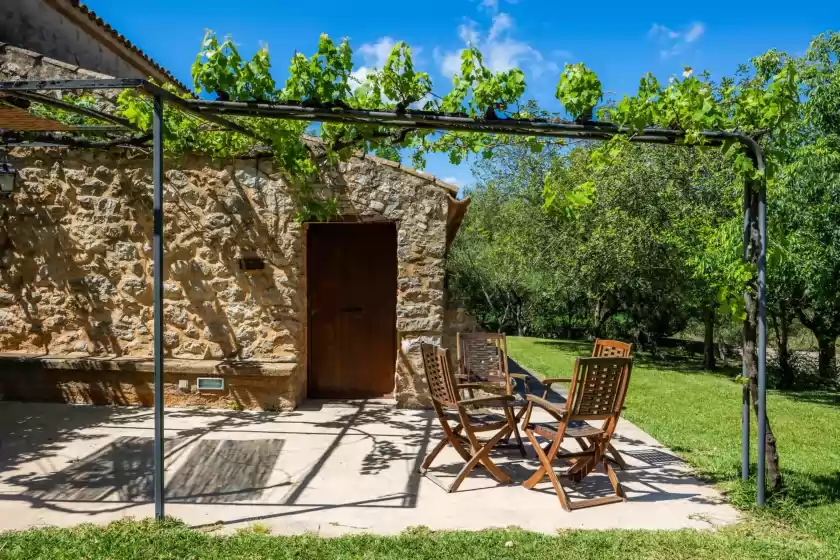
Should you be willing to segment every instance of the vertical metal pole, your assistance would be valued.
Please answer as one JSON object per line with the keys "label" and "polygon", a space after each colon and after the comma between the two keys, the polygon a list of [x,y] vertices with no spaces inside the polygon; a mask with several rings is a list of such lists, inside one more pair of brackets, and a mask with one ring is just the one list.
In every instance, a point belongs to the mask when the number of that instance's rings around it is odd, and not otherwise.
{"label": "vertical metal pole", "polygon": [[758,401],[757,405],[758,425],[757,497],[757,503],[763,506],[765,502],[766,432],[766,288],[766,264],[767,242],[766,215],[766,181],[763,174],[759,183],[758,218],[760,245],[758,264],[758,370]]}
{"label": "vertical metal pole", "polygon": [[[742,394],[741,427],[742,431],[741,446],[741,479],[747,481],[750,475],[750,418],[751,414],[750,403],[750,390],[746,382],[749,376],[745,351],[746,345],[746,330],[742,339],[742,382]],[[749,181],[745,181],[743,196],[743,259],[746,263],[748,256],[748,248],[750,240],[750,207],[750,198],[751,190]],[[749,294],[745,291],[744,296],[746,304],[749,299]]]}
{"label": "vertical metal pole", "polygon": [[163,343],[163,249],[163,116],[164,104],[161,97],[155,96],[154,100],[153,131],[153,247],[154,269],[154,297],[153,322],[154,340],[153,345],[154,359],[154,494],[156,519],[162,519],[164,515],[164,393],[163,374],[164,370]]}

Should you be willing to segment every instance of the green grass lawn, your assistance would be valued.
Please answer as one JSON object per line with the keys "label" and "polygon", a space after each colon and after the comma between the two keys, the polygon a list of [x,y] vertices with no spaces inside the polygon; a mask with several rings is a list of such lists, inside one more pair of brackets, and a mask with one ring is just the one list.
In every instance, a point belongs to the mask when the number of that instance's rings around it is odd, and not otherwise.
{"label": "green grass lawn", "polygon": [[[656,361],[642,354],[637,355],[624,415],[694,465],[700,475],[725,488],[734,504],[745,510],[745,522],[715,531],[565,531],[553,537],[514,529],[476,532],[429,532],[419,528],[394,537],[362,535],[330,539],[309,535],[286,537],[266,535],[259,526],[228,536],[192,530],[177,522],[127,521],[104,527],[84,526],[68,529],[41,529],[0,535],[0,559],[148,559],[296,558],[364,559],[375,558],[448,560],[457,558],[482,559],[623,559],[765,558],[769,559],[840,558],[840,415],[840,401],[837,394],[813,392],[768,395],[768,410],[778,441],[786,485],[786,494],[772,497],[771,506],[760,511],[752,507],[755,487],[738,482],[740,454],[740,387],[730,379],[735,372],[705,373],[687,360]],[[528,369],[547,376],[568,376],[576,356],[589,354],[592,344],[511,337],[509,343],[511,356]]]}
{"label": "green grass lawn", "polygon": [[44,529],[0,535],[0,559],[108,560],[153,559],[157,560],[220,559],[386,559],[401,560],[418,559],[441,560],[461,559],[478,560],[515,559],[529,560],[692,559],[702,558],[727,559],[787,559],[830,558],[833,551],[819,542],[778,531],[770,532],[744,525],[716,532],[683,531],[669,532],[619,531],[566,531],[556,537],[516,530],[500,530],[473,532],[431,532],[421,529],[410,530],[393,537],[360,535],[337,538],[321,538],[315,535],[287,537],[266,535],[262,530],[246,530],[230,536],[221,536],[190,529],[174,521],[159,523],[144,521],[114,523],[105,528],[85,525],[70,529]]}
{"label": "green grass lawn", "polygon": [[[688,359],[673,355],[665,362],[640,353],[635,360],[624,416],[690,462],[701,476],[721,484],[736,506],[751,509],[755,498],[755,485],[740,483],[740,420],[741,386],[732,379],[739,371],[726,369],[715,373],[703,372],[698,366],[699,358]],[[767,399],[768,416],[777,439],[781,466],[786,487],[783,494],[771,497],[771,507],[755,514],[782,522],[823,540],[840,542],[840,395],[818,391],[787,393],[769,391]],[[575,356],[590,354],[591,343],[510,337],[509,352],[523,367],[546,376],[567,376],[571,373]],[[752,450],[756,449],[754,418]]]}

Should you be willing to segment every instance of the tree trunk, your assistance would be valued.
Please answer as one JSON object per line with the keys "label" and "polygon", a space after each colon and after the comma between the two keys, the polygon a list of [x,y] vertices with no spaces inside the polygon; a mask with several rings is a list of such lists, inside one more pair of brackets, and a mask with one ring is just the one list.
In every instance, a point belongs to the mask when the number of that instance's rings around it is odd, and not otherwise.
{"label": "tree trunk", "polygon": [[594,334],[596,338],[603,338],[604,334],[603,330],[606,323],[616,312],[617,310],[613,308],[608,308],[605,310],[606,305],[600,298],[596,303],[595,310],[593,334]]}
{"label": "tree trunk", "polygon": [[790,351],[788,341],[791,317],[786,304],[783,302],[779,304],[780,309],[778,314],[772,316],[776,337],[779,365],[781,371],[781,375],[779,385],[780,389],[792,389],[795,383],[795,375],[790,363]]}
{"label": "tree trunk", "polygon": [[712,370],[716,369],[716,364],[714,344],[714,335],[715,313],[714,308],[708,306],[703,313],[705,331],[704,336],[703,370]]}
{"label": "tree trunk", "polygon": [[594,318],[593,333],[596,338],[602,338],[602,332],[601,313],[602,301],[598,300],[595,306]]}
{"label": "tree trunk", "polygon": [[818,361],[819,375],[821,379],[828,380],[834,380],[837,372],[836,365],[836,345],[837,335],[833,334],[827,334],[821,333],[818,337],[818,346],[819,350]]}
{"label": "tree trunk", "polygon": [[[757,276],[747,291],[746,303],[746,316],[744,322],[744,340],[743,357],[749,378],[749,385],[752,404],[756,418],[758,418],[758,358],[757,351],[759,310]],[[772,430],[770,421],[765,409],[766,436],[764,441],[767,472],[767,479],[771,491],[776,491],[783,487],[775,436]],[[760,253],[760,239],[758,223],[758,207],[760,183],[754,180],[751,186],[749,236],[747,251],[747,260],[757,267]]]}
{"label": "tree trunk", "polygon": [[835,324],[820,317],[815,312],[813,317],[809,317],[802,308],[797,308],[797,313],[801,321],[814,335],[818,343],[818,372],[821,379],[828,380],[834,380],[837,374],[836,357],[836,343],[838,336],[838,330]]}

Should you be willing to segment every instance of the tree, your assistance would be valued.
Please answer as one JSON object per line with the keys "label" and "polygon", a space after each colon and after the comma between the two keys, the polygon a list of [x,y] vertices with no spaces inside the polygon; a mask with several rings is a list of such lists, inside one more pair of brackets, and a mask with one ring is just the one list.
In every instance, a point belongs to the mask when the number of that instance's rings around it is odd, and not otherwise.
{"label": "tree", "polygon": [[557,326],[554,319],[561,315],[558,303],[566,300],[563,277],[568,268],[560,264],[562,237],[549,217],[542,212],[540,195],[544,170],[550,161],[553,149],[535,153],[522,146],[499,147],[499,158],[483,160],[475,169],[480,184],[469,193],[472,198],[470,210],[447,260],[450,289],[454,297],[485,325],[495,330],[519,334],[553,335]]}
{"label": "tree", "polygon": [[[720,84],[713,83],[708,75],[694,76],[690,68],[685,70],[682,80],[674,78],[664,88],[650,73],[641,79],[638,92],[604,108],[600,113],[603,118],[640,132],[648,125],[685,130],[685,143],[703,145],[702,130],[734,130],[750,136],[766,148],[785,135],[791,121],[797,120],[800,103],[800,92],[795,62],[783,53],[771,51],[751,61],[751,67],[743,67],[736,79],[723,79]],[[747,287],[744,313],[744,357],[754,411],[758,414],[758,358],[757,353],[758,309],[758,289],[755,271],[761,255],[758,218],[759,199],[765,171],[760,169],[743,147],[733,143],[723,150],[733,165],[737,182],[747,187],[751,220],[747,225],[747,258],[742,267],[733,267],[727,283],[721,287],[721,299],[737,302],[737,295]],[[782,483],[775,437],[768,420],[765,447],[769,470],[771,488],[778,489]],[[600,167],[630,142],[627,137],[614,137],[593,154],[593,164]],[[592,191],[591,181],[579,185],[579,192]],[[553,199],[565,207],[569,196]],[[774,168],[772,160],[767,170],[772,172]],[[574,95],[579,95],[571,88],[566,89]],[[744,277],[751,279],[745,286]]]}
{"label": "tree", "polygon": [[795,313],[801,323],[813,332],[818,344],[818,365],[820,377],[826,381],[834,381],[837,373],[836,345],[840,330],[840,209],[840,71],[840,35],[830,32],[814,39],[801,63],[803,104],[801,120],[790,131],[791,140],[777,146],[784,159],[776,179],[776,205],[783,243],[779,245],[781,268],[788,274],[780,275],[789,297],[783,299],[775,298],[781,337],[791,315]]}

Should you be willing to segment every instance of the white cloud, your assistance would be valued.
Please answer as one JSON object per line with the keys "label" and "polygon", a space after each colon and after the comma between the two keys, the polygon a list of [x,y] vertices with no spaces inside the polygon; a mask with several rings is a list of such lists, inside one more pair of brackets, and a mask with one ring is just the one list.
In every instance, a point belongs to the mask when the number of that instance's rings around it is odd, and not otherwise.
{"label": "white cloud", "polygon": [[447,176],[442,179],[443,182],[450,184],[454,186],[460,187],[462,186],[462,182],[457,178],[453,176]]}
{"label": "white cloud", "polygon": [[685,34],[685,41],[688,43],[692,43],[699,39],[703,35],[705,31],[705,25],[701,22],[695,22],[691,27]]}
{"label": "white cloud", "polygon": [[654,23],[648,33],[648,36],[652,38],[662,37],[666,37],[670,39],[676,39],[681,35],[677,32],[672,30],[666,26]]}
{"label": "white cloud", "polygon": [[[493,18],[490,26],[486,33],[481,30],[478,23],[468,17],[458,28],[458,36],[465,45],[478,47],[484,55],[484,63],[492,72],[501,72],[516,68],[524,68],[530,75],[537,77],[547,72],[555,72],[559,69],[556,62],[546,59],[541,52],[528,43],[514,37],[515,25],[514,19],[508,13],[497,13]],[[449,78],[460,71],[462,49],[454,51],[445,51],[437,47],[433,53],[441,72]]]}
{"label": "white cloud", "polygon": [[[382,70],[398,41],[388,36],[383,36],[374,43],[367,43],[360,46],[357,52],[362,56],[364,63],[351,73],[351,78],[355,81],[350,85],[354,89],[366,81],[368,75],[377,70]],[[412,57],[416,64],[418,57],[422,49],[418,47],[412,49]]]}
{"label": "white cloud", "polygon": [[706,28],[704,23],[700,22],[694,22],[682,30],[678,31],[657,23],[653,24],[648,32],[648,37],[657,42],[661,58],[667,58],[681,54],[688,50],[689,46],[699,40],[705,32]]}
{"label": "white cloud", "polygon": [[[500,0],[481,0],[479,4],[479,9],[484,9],[491,13],[497,13],[499,10]],[[503,0],[508,4],[517,4],[520,0]]]}
{"label": "white cloud", "polygon": [[386,36],[381,38],[376,42],[372,44],[363,44],[357,51],[362,54],[365,64],[381,70],[386,63],[388,58],[397,42],[390,37]]}
{"label": "white cloud", "polygon": [[439,48],[435,48],[432,55],[439,64],[442,74],[447,77],[451,77],[460,71],[461,61],[461,50],[453,52],[444,53]]}
{"label": "white cloud", "polygon": [[430,94],[425,94],[420,100],[409,105],[410,108],[416,110],[424,110],[426,103],[433,100],[435,98]]}
{"label": "white cloud", "polygon": [[526,43],[510,39],[492,42],[490,40],[485,47],[486,64],[489,69],[494,72],[502,72],[521,66],[521,62],[525,60],[529,60],[534,63],[534,66],[539,66],[543,59],[541,53]]}
{"label": "white cloud", "polygon": [[465,18],[465,23],[458,26],[458,35],[463,42],[469,45],[474,45],[478,43],[479,38],[479,34],[477,30],[478,23],[468,18]]}
{"label": "white cloud", "polygon": [[492,43],[495,40],[504,32],[513,28],[513,20],[507,13],[499,13],[493,17],[492,25],[488,33],[487,41]]}

